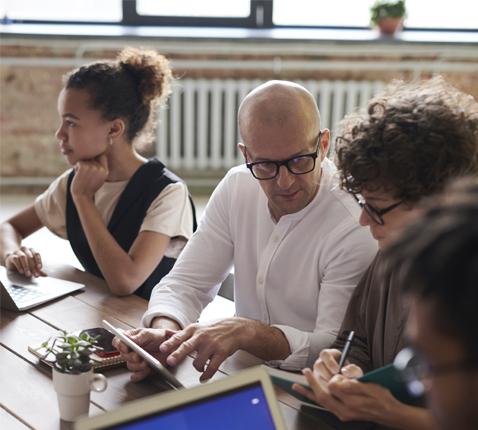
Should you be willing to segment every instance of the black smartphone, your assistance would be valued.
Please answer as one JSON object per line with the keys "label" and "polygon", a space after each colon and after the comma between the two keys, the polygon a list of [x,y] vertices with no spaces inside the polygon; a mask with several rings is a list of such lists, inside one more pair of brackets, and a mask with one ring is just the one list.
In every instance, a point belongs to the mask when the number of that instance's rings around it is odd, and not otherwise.
{"label": "black smartphone", "polygon": [[98,338],[96,345],[102,348],[102,350],[97,351],[94,353],[100,357],[110,357],[114,356],[119,355],[119,351],[113,347],[112,342],[114,335],[104,328],[100,327],[94,327],[96,328],[85,329],[80,333],[87,333],[89,336]]}

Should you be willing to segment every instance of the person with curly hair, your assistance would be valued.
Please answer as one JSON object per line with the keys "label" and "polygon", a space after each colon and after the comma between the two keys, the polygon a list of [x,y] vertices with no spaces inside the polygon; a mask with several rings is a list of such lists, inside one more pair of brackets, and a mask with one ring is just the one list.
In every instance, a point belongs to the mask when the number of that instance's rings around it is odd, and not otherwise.
{"label": "person with curly hair", "polygon": [[[342,420],[364,420],[395,428],[410,429],[431,428],[431,417],[426,409],[402,404],[386,389],[377,385],[361,383],[355,379],[364,373],[391,363],[405,344],[404,329],[408,314],[408,305],[402,301],[401,287],[394,272],[383,274],[383,252],[404,227],[414,221],[421,212],[420,204],[423,199],[441,191],[449,179],[478,172],[478,104],[472,97],[457,90],[440,77],[412,84],[394,83],[382,94],[371,100],[366,113],[352,115],[344,120],[336,144],[337,165],[340,171],[341,185],[353,195],[362,209],[359,221],[363,226],[368,226],[379,247],[379,251],[352,295],[338,337],[330,349],[322,350],[312,369],[303,370],[314,391],[297,387],[297,390],[327,407]],[[355,340],[349,355],[349,363],[339,370],[338,361],[350,330],[355,331]]]}
{"label": "person with curly hair", "polygon": [[384,257],[390,268],[400,267],[399,280],[405,295],[410,299],[410,316],[407,323],[407,333],[415,351],[416,360],[414,366],[407,369],[407,383],[412,384],[423,384],[427,394],[427,401],[440,429],[476,430],[478,426],[478,311],[478,178],[475,176],[453,181],[438,202],[430,202],[419,221],[408,228],[387,250]]}
{"label": "person with curly hair", "polygon": [[154,51],[131,48],[125,48],[115,61],[102,61],[80,67],[65,75],[65,84],[58,97],[59,127],[55,134],[62,153],[72,168],[59,176],[33,204],[0,225],[0,260],[8,269],[15,270],[27,276],[45,276],[40,255],[36,250],[22,245],[22,240],[43,226],[64,239],[68,239],[79,261],[88,272],[104,278],[112,293],[119,295],[135,294],[148,299],[152,289],[171,268],[183,247],[192,234],[195,223],[194,209],[186,185],[157,159],[147,160],[137,153],[133,144],[154,121],[156,108],[167,99],[170,92],[171,70],[167,59]]}

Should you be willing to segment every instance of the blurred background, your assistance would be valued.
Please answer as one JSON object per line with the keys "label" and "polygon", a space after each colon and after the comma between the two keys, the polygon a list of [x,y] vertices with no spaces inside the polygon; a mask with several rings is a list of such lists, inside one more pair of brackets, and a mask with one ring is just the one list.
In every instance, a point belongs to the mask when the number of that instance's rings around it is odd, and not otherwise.
{"label": "blurred background", "polygon": [[56,104],[62,75],[72,68],[94,60],[112,58],[125,46],[138,46],[156,49],[170,59],[176,78],[168,105],[159,112],[159,124],[153,141],[141,143],[140,152],[149,156],[156,155],[168,166],[186,179],[201,211],[212,190],[227,169],[243,161],[235,146],[239,139],[236,122],[237,105],[246,93],[261,82],[271,79],[293,80],[306,86],[316,97],[322,116],[322,124],[333,131],[337,123],[345,114],[366,104],[370,97],[394,78],[409,80],[441,74],[461,89],[478,98],[478,0],[435,1],[431,0],[405,0],[406,13],[401,23],[404,28],[393,35],[382,34],[371,22],[372,0],[233,0],[1,0],[0,5],[0,196],[1,200],[0,221],[27,204],[67,167],[54,136],[58,123]]}

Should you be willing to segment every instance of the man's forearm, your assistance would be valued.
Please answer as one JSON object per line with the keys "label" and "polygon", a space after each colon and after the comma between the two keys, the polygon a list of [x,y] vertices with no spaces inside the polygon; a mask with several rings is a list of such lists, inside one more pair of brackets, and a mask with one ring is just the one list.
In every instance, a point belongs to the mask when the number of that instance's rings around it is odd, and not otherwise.
{"label": "man's forearm", "polygon": [[288,341],[284,334],[280,329],[266,325],[258,321],[242,318],[237,319],[242,320],[245,329],[243,333],[243,338],[241,342],[241,348],[257,357],[267,361],[276,360],[285,360],[291,353],[290,346]]}

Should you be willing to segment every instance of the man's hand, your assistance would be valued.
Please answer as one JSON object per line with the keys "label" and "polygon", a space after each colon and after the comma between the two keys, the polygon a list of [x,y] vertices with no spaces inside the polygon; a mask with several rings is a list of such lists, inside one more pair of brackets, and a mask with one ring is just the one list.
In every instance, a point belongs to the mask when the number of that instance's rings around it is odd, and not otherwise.
{"label": "man's hand", "polygon": [[197,355],[193,363],[194,367],[200,372],[203,372],[200,378],[201,382],[210,379],[215,373],[224,360],[238,350],[243,348],[243,340],[247,332],[247,323],[239,318],[231,318],[206,326],[197,324],[192,324],[175,334],[168,340],[161,344],[160,349],[161,353],[167,355],[166,363],[171,366],[174,366],[181,362],[189,354],[197,350]]}
{"label": "man's hand", "polygon": [[71,186],[71,192],[74,198],[85,197],[89,199],[93,199],[96,192],[105,182],[108,176],[109,172],[107,158],[105,154],[102,154],[91,160],[78,161],[75,166],[75,174]]}
{"label": "man's hand", "polygon": [[46,276],[48,275],[42,270],[42,260],[40,254],[32,248],[21,246],[18,250],[8,253],[5,257],[5,265],[8,269],[16,271],[28,277],[35,276],[33,277]]}
{"label": "man's hand", "polygon": [[[177,332],[167,329],[132,329],[123,333],[148,352],[159,360],[162,364],[166,364],[166,360],[167,354],[160,353],[160,345]],[[118,350],[126,361],[128,369],[132,372],[131,380],[135,382],[142,380],[152,372],[148,365],[137,353],[133,351],[116,336],[112,342],[114,347]]]}

